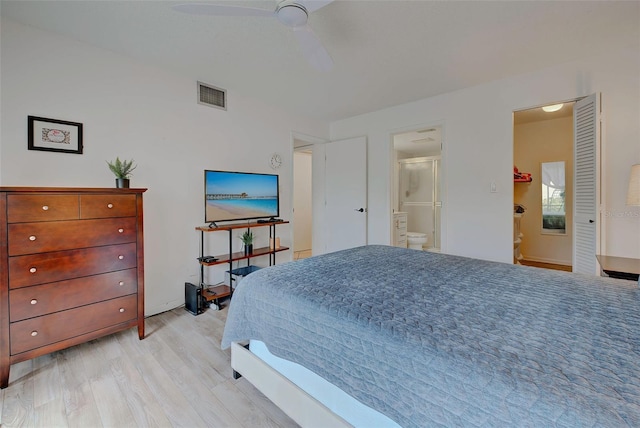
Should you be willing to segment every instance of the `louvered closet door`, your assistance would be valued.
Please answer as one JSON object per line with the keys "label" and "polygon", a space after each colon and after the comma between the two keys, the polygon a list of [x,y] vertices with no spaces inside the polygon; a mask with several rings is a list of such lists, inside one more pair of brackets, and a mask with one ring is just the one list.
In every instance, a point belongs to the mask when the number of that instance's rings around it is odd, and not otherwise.
{"label": "louvered closet door", "polygon": [[599,215],[600,197],[599,193],[600,183],[600,98],[599,94],[593,94],[575,103],[574,110],[574,219],[573,232],[574,236],[573,261],[573,272],[598,275],[599,271],[596,258],[600,247],[600,220]]}

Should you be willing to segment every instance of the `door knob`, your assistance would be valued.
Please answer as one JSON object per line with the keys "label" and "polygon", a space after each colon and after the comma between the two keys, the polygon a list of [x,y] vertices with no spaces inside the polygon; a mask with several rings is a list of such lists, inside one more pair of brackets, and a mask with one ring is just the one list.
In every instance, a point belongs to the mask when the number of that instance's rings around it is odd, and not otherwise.
{"label": "door knob", "polygon": [[594,220],[591,220],[590,218],[589,223],[594,223]]}
{"label": "door knob", "polygon": [[366,211],[365,210],[364,208],[358,208],[360,209],[355,209],[355,211],[362,212]]}

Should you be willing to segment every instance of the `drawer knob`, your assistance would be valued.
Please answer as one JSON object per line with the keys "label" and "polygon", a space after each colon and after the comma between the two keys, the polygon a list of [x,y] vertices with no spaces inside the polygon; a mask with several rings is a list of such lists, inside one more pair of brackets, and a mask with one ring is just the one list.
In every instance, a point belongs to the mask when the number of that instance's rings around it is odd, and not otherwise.
{"label": "drawer knob", "polygon": [[30,241],[34,241],[36,240],[36,236],[32,235],[30,237],[29,235],[29,239]]}
{"label": "drawer knob", "polygon": [[124,281],[119,281],[119,286],[123,286],[124,285]]}
{"label": "drawer knob", "polygon": [[37,299],[32,299],[30,302],[31,305],[33,305],[37,304]]}
{"label": "drawer knob", "polygon": [[123,255],[119,255],[118,258],[119,260],[123,260],[124,258],[124,256]]}
{"label": "drawer knob", "polygon": [[113,204],[109,203],[108,205],[107,203],[107,207],[110,209],[113,208]]}
{"label": "drawer knob", "polygon": [[34,337],[38,335],[38,332],[36,331],[32,331],[31,334],[32,337]]}
{"label": "drawer knob", "polygon": [[43,207],[42,205],[42,210],[46,211],[50,208],[46,205],[44,205]]}
{"label": "drawer knob", "polygon": [[124,229],[123,228],[119,228],[118,231],[119,233],[123,233],[124,231]]}
{"label": "drawer knob", "polygon": [[32,267],[29,269],[30,273],[36,273],[37,269],[34,267]]}
{"label": "drawer knob", "polygon": [[120,308],[119,311],[120,313],[124,313],[125,311],[125,309],[124,308]]}

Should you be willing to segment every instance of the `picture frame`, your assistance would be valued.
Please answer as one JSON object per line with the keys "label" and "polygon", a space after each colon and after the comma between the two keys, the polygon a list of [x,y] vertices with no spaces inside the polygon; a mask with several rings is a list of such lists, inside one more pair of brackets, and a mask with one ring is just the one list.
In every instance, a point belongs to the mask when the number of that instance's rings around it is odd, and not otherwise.
{"label": "picture frame", "polygon": [[78,154],[83,154],[83,124],[75,122],[32,116],[28,116],[28,150],[34,150]]}

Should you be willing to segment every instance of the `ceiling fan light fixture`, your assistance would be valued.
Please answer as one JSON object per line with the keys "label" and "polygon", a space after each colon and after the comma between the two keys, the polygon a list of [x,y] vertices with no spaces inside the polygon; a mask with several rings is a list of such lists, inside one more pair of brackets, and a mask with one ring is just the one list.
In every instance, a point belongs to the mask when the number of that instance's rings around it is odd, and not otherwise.
{"label": "ceiling fan light fixture", "polygon": [[302,26],[306,24],[308,19],[308,14],[305,8],[301,5],[297,3],[290,3],[286,2],[278,6],[276,13],[278,20],[283,24],[289,27],[297,27]]}
{"label": "ceiling fan light fixture", "polygon": [[563,103],[561,103],[559,104],[551,105],[542,107],[542,110],[546,112],[554,112],[559,110],[563,107]]}

